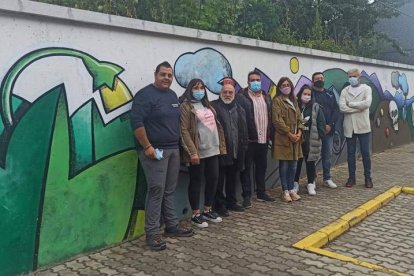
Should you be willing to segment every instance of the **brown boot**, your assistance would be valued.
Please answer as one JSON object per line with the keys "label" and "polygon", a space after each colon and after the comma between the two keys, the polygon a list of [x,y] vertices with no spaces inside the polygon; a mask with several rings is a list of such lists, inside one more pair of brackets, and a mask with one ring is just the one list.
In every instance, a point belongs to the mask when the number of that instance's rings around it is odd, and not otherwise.
{"label": "brown boot", "polygon": [[291,193],[290,191],[290,196],[292,200],[293,201],[297,201],[301,199],[301,198],[296,192],[292,191]]}
{"label": "brown boot", "polygon": [[292,199],[289,193],[283,192],[282,195],[282,200],[285,202],[292,202]]}
{"label": "brown boot", "polygon": [[373,188],[373,183],[371,178],[365,178],[365,187],[368,188]]}

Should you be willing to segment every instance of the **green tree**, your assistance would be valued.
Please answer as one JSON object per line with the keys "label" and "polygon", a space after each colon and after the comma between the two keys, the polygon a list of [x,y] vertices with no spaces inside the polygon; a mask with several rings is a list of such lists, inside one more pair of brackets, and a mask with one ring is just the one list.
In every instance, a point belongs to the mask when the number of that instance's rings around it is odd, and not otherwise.
{"label": "green tree", "polygon": [[361,0],[232,0],[225,1],[221,0],[61,0],[32,0],[48,3],[137,18],[152,21],[252,38],[330,51],[376,58],[382,50],[391,45],[400,52],[404,53],[396,41],[391,40],[385,34],[374,31],[374,26],[381,18],[388,18],[398,15],[398,9],[410,0],[383,0],[379,1]]}

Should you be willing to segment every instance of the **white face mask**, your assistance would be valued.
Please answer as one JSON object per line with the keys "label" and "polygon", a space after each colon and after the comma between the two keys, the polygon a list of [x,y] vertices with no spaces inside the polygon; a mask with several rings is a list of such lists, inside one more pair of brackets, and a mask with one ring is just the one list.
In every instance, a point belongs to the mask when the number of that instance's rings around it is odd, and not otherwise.
{"label": "white face mask", "polygon": [[311,98],[311,96],[307,95],[302,95],[301,97],[301,101],[306,104],[310,102]]}

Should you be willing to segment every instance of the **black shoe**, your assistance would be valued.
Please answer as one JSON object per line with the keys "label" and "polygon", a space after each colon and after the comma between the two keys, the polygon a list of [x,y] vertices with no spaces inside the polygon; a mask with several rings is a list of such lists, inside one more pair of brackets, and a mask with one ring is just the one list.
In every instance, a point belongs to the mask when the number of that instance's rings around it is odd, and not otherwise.
{"label": "black shoe", "polygon": [[365,187],[368,188],[373,188],[373,183],[371,178],[365,178]]}
{"label": "black shoe", "polygon": [[148,236],[147,235],[146,242],[147,246],[152,250],[156,251],[160,251],[166,249],[166,242],[162,239],[161,235],[157,234],[156,235]]}
{"label": "black shoe", "polygon": [[164,232],[164,236],[169,237],[191,237],[194,233],[192,229],[190,228],[185,228],[178,226],[175,227],[170,229],[165,228]]}
{"label": "black shoe", "polygon": [[202,214],[203,219],[206,220],[213,222],[222,222],[222,218],[217,214],[210,209],[211,210],[205,211],[203,211]]}
{"label": "black shoe", "polygon": [[351,178],[348,178],[347,183],[346,181],[345,187],[350,188],[352,188],[355,184],[355,179]]}
{"label": "black shoe", "polygon": [[269,202],[273,202],[276,200],[268,195],[269,194],[264,193],[262,194],[258,194],[257,196],[257,200],[260,201],[265,202],[263,201]]}
{"label": "black shoe", "polygon": [[245,208],[244,208],[236,203],[232,204],[227,207],[228,210],[236,212],[244,212]]}
{"label": "black shoe", "polygon": [[191,218],[191,222],[195,225],[200,228],[204,228],[208,227],[208,223],[202,218],[201,214],[196,214],[198,215],[193,215]]}
{"label": "black shoe", "polygon": [[223,207],[213,210],[220,216],[223,217],[227,217],[229,216],[229,212],[228,212],[227,208]]}
{"label": "black shoe", "polygon": [[243,201],[242,206],[246,209],[248,209],[252,207],[251,201],[250,197],[245,197]]}

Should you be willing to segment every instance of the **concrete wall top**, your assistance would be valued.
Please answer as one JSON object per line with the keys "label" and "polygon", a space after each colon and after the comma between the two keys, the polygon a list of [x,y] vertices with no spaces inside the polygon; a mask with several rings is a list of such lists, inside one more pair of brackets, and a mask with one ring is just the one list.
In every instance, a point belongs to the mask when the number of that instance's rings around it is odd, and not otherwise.
{"label": "concrete wall top", "polygon": [[39,17],[51,18],[56,20],[69,21],[86,24],[90,24],[130,30],[140,32],[146,32],[166,36],[173,36],[221,43],[244,47],[255,47],[260,49],[280,52],[293,53],[301,55],[317,57],[321,59],[334,59],[353,62],[377,65],[387,67],[400,68],[414,71],[414,66],[405,64],[391,62],[324,51],[282,44],[254,39],[241,37],[194,29],[159,23],[124,17],[64,7],[25,0],[2,0],[0,3],[0,13],[13,13]]}

